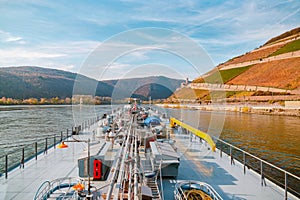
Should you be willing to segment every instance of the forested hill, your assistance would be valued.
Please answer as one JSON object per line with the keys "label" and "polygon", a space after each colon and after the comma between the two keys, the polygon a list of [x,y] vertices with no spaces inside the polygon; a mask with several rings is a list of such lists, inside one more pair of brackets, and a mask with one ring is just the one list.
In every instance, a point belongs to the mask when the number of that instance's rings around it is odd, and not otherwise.
{"label": "forested hill", "polygon": [[[140,87],[136,88],[131,95],[145,99],[150,96],[154,99],[159,99],[166,98],[173,93],[176,88],[180,86],[181,80],[170,79],[165,77],[149,77],[137,79],[129,79],[118,81],[119,80],[105,81],[105,82],[92,79],[82,75],[65,71],[38,67],[24,66],[20,67],[6,67],[0,68],[0,97],[5,97],[17,99],[36,98],[48,98],[57,97],[62,98],[71,97],[73,93],[73,88],[75,80],[79,75],[79,80],[90,84],[81,84],[84,85],[76,94],[93,94],[96,96],[100,96],[111,97],[115,89],[122,93],[128,93],[127,90],[135,86],[139,83]],[[95,92],[93,87],[89,87],[89,85],[98,85]]]}

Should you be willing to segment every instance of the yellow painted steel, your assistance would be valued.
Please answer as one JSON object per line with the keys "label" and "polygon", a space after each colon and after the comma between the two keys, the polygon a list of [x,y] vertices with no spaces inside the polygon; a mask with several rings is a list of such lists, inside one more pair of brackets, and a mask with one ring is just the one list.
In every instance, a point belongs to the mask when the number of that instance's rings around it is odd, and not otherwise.
{"label": "yellow painted steel", "polygon": [[193,133],[195,135],[203,139],[209,144],[212,149],[212,151],[214,151],[216,150],[216,146],[212,139],[208,134],[201,131],[189,125],[178,120],[174,118],[170,118],[170,126],[173,127],[177,124],[177,125],[181,126],[181,127],[186,129]]}

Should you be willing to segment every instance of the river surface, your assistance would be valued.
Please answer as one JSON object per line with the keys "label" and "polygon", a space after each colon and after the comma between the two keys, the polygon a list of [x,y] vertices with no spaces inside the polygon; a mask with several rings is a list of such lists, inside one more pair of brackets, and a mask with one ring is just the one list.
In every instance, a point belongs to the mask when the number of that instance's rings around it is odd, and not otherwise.
{"label": "river surface", "polygon": [[[247,114],[235,112],[214,112],[194,110],[175,110],[168,109],[164,111],[169,113],[200,129],[224,140],[265,160],[283,168],[296,175],[300,175],[300,122],[299,117],[282,116]],[[104,106],[99,106],[18,106],[0,106],[0,157],[9,152],[21,144],[58,133],[81,123],[85,120],[99,116],[105,113],[110,113],[113,108],[110,106]]]}
{"label": "river surface", "polygon": [[113,107],[109,106],[82,106],[60,105],[55,106],[51,105],[43,106],[0,106],[0,159],[4,154],[8,154],[17,149],[21,145],[25,143],[29,144],[40,139],[55,135],[59,136],[61,131],[66,132],[67,129],[71,130],[75,126],[81,125],[86,120],[91,119],[97,116],[100,116],[105,113],[110,113]]}
{"label": "river surface", "polygon": [[195,110],[184,110],[165,109],[166,112],[201,130],[221,139],[242,149],[256,156],[290,172],[300,177],[300,117],[286,116],[264,115],[235,112],[215,112]]}

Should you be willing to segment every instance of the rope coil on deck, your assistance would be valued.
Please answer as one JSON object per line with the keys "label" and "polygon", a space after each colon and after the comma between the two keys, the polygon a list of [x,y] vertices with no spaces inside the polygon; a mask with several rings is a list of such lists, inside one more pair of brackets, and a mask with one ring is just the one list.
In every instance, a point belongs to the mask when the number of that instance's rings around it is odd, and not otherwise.
{"label": "rope coil on deck", "polygon": [[212,198],[204,192],[200,190],[194,189],[186,191],[184,193],[185,197],[186,195],[187,200],[212,200]]}

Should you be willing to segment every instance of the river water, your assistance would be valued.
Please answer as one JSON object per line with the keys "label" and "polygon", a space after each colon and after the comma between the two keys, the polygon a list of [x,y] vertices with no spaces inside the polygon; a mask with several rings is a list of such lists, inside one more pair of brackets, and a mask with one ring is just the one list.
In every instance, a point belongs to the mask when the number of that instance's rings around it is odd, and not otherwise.
{"label": "river water", "polygon": [[[171,110],[169,109],[165,111],[197,127],[203,131],[210,132],[224,140],[265,160],[285,169],[293,174],[300,175],[300,150],[299,146],[300,142],[300,125],[298,117],[280,116],[267,115],[247,114],[235,112],[229,112],[225,113],[194,110]],[[33,141],[43,137],[50,136],[77,125],[83,121],[106,113],[110,113],[114,107],[101,105],[102,106],[19,106],[0,106],[0,157],[9,152],[17,148],[24,143]]]}
{"label": "river water", "polygon": [[112,106],[89,106],[53,105],[46,105],[44,106],[0,106],[0,128],[0,159],[4,155],[14,151],[21,145],[25,143],[29,144],[46,137],[51,137],[55,135],[59,136],[61,131],[66,132],[67,129],[71,130],[75,126],[81,125],[86,120],[91,119],[102,114],[111,112]]}
{"label": "river water", "polygon": [[194,110],[184,110],[165,109],[166,112],[205,132],[208,132],[212,135],[217,137],[254,155],[294,174],[300,176],[300,117],[286,116],[264,115],[235,112],[217,112]]}

